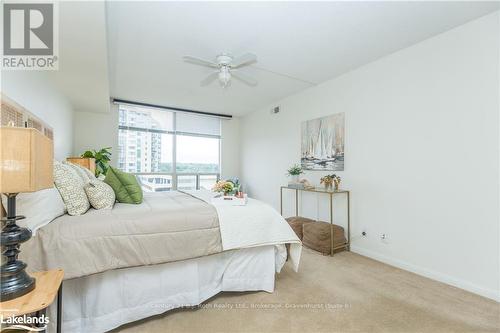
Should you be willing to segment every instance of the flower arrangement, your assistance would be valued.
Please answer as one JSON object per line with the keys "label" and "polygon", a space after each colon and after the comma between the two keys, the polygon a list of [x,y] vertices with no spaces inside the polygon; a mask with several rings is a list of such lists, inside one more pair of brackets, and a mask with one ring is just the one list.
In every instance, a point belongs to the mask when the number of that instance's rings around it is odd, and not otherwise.
{"label": "flower arrangement", "polygon": [[223,192],[225,196],[226,195],[227,195],[234,190],[234,186],[233,182],[224,180],[221,180],[217,182],[212,189],[215,192]]}
{"label": "flower arrangement", "polygon": [[320,179],[320,183],[325,185],[326,188],[331,188],[333,183],[334,185],[335,183],[335,190],[338,190],[341,181],[341,177],[340,177],[335,174],[331,174],[333,175],[327,175],[323,177]]}

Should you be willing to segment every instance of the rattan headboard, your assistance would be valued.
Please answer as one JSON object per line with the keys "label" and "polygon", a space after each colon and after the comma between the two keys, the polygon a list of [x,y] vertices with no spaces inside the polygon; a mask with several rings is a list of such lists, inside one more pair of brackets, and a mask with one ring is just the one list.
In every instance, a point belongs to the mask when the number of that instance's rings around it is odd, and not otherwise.
{"label": "rattan headboard", "polygon": [[0,126],[12,126],[19,127],[34,128],[38,130],[45,135],[51,139],[53,139],[53,131],[52,127],[34,115],[25,108],[20,105],[13,100],[6,96],[5,94],[1,93]]}

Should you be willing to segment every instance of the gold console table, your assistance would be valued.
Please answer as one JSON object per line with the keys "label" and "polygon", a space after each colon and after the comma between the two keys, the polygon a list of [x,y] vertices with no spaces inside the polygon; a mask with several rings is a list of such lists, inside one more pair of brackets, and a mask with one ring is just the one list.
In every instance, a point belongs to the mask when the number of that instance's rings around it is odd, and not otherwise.
{"label": "gold console table", "polygon": [[[295,190],[295,215],[299,217],[299,194],[298,196],[299,191],[321,193],[329,195],[330,218],[331,232],[331,251],[330,255],[333,256],[335,250],[339,249],[344,248],[348,251],[350,250],[350,192],[347,190],[335,190],[323,188],[297,188],[289,186],[280,186],[280,214],[283,215],[283,189]],[[345,194],[347,197],[347,243],[335,246],[334,244],[333,211],[333,199],[335,194]]]}

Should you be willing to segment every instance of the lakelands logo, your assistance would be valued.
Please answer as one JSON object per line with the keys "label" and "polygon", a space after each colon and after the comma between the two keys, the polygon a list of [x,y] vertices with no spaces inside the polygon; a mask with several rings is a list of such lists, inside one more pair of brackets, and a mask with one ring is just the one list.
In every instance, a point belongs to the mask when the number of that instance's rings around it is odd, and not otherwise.
{"label": "lakelands logo", "polygon": [[44,314],[39,315],[41,316],[35,317],[27,316],[25,315],[16,317],[12,316],[4,318],[4,316],[0,314],[0,324],[2,328],[0,332],[3,332],[4,330],[9,331],[19,330],[23,332],[29,331],[30,332],[37,332],[46,331],[48,325],[50,321],[48,317]]}
{"label": "lakelands logo", "polygon": [[54,70],[58,69],[58,30],[57,3],[3,3],[3,42],[2,69],[33,70]]}

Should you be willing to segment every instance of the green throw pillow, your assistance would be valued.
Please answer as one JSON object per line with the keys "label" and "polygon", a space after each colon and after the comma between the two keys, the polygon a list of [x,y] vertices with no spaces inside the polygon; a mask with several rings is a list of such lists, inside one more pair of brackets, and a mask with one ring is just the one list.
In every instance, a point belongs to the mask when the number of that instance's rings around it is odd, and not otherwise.
{"label": "green throw pillow", "polygon": [[136,176],[132,174],[123,172],[114,168],[110,167],[107,172],[104,182],[111,186],[116,196],[117,201],[121,203],[138,204],[142,203],[143,198],[143,194],[142,189],[140,185],[137,180]]}

